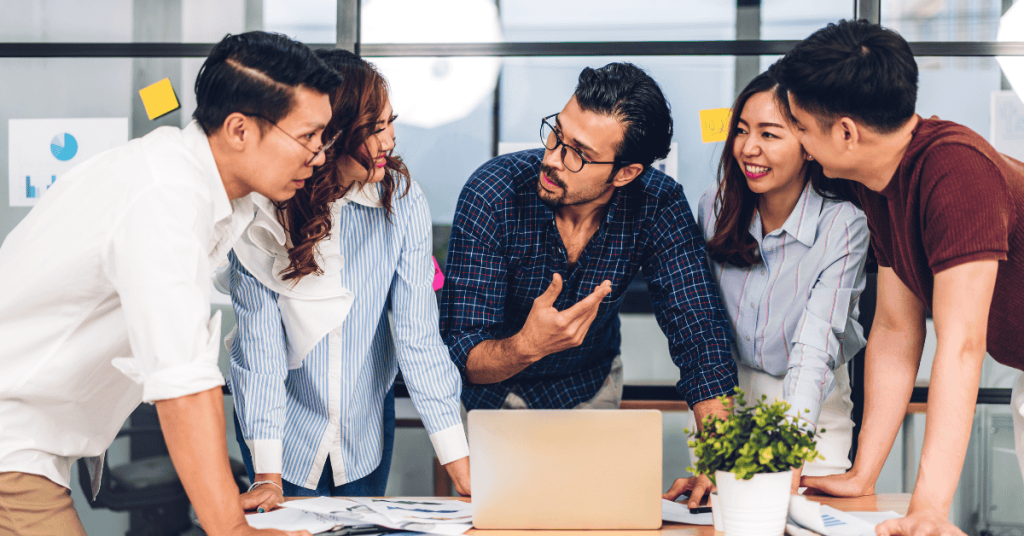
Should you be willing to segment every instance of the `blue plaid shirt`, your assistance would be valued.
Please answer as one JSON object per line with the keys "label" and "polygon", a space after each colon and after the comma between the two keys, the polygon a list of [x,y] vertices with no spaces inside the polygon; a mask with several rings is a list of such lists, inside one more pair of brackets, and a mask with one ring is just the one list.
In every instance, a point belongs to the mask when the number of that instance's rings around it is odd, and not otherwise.
{"label": "blue plaid shirt", "polygon": [[611,363],[620,351],[621,334],[618,314],[627,286],[641,269],[648,283],[657,321],[667,336],[673,361],[680,368],[679,393],[691,404],[731,392],[736,383],[736,367],[731,354],[729,325],[705,261],[704,243],[679,183],[652,168],[613,195],[606,217],[574,266],[569,266],[553,210],[542,204],[536,190],[543,150],[539,149],[500,156],[481,166],[469,179],[460,196],[452,229],[441,309],[441,331],[454,362],[464,374],[470,349],[485,340],[511,337],[522,328],[535,298],[546,290],[554,273],[561,273],[565,284],[554,306],[562,311],[589,295],[603,280],[611,280],[613,291],[603,302],[581,346],[546,356],[505,381],[480,386],[465,381],[462,398],[467,409],[499,408],[513,387],[531,408],[571,408],[593,397],[609,374]]}

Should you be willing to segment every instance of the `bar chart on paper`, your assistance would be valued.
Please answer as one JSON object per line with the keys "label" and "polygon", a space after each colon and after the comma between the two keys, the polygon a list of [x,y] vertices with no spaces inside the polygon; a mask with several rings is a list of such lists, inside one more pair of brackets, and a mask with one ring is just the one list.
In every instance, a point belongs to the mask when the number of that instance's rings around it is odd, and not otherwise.
{"label": "bar chart on paper", "polygon": [[[41,195],[41,191],[36,188],[32,183],[32,175],[26,175],[25,180],[26,194],[25,192],[26,199],[33,199],[37,198]],[[56,182],[56,175],[51,175],[49,184],[46,185],[44,190],[49,188],[49,186]]]}
{"label": "bar chart on paper", "polygon": [[75,119],[10,119],[9,124],[9,196],[10,206],[32,207],[59,181],[61,176],[72,168],[99,153],[128,142],[128,118]]}

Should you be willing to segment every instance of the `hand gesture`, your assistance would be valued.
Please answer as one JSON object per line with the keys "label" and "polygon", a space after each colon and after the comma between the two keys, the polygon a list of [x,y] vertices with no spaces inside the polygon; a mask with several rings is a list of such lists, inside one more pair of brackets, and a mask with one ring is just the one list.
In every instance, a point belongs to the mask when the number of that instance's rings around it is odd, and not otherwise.
{"label": "hand gesture", "polygon": [[521,341],[525,346],[523,353],[536,361],[546,356],[560,351],[579,346],[583,341],[598,312],[601,301],[612,291],[610,281],[605,280],[590,295],[566,310],[560,311],[554,308],[554,304],[562,289],[563,284],[561,275],[556,273],[546,291],[535,299],[527,319],[519,334]]}

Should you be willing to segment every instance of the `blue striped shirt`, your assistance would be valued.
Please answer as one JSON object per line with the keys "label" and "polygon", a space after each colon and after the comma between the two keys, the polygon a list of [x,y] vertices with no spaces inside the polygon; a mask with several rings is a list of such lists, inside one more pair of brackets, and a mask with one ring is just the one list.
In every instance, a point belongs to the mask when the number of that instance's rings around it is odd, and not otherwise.
{"label": "blue striped shirt", "polygon": [[[423,191],[414,182],[407,196],[393,199],[394,214],[388,222],[384,209],[355,190],[335,204],[333,233],[341,237],[341,285],[355,293],[354,305],[344,322],[322,339],[295,370],[286,369],[287,338],[276,293],[264,286],[231,254],[231,296],[238,319],[238,331],[231,348],[231,384],[243,436],[251,446],[256,472],[280,472],[285,480],[307,488],[315,488],[329,454],[337,486],[370,474],[381,461],[382,403],[401,366],[409,391],[443,464],[468,455],[460,414],[461,379],[438,332],[438,309],[432,286],[434,272],[431,253],[431,220]],[[393,325],[386,305],[391,301]]]}
{"label": "blue striped shirt", "polygon": [[[746,366],[783,379],[784,398],[792,405],[791,413],[816,424],[822,403],[835,386],[833,370],[843,365],[866,344],[858,321],[858,302],[866,280],[864,268],[869,236],[866,218],[863,212],[851,203],[821,198],[808,183],[783,226],[763,236],[760,216],[756,211],[748,231],[758,244],[764,262],[743,268],[708,260],[719,287],[735,336],[734,355],[736,360]],[[699,207],[698,220],[706,239],[713,237],[717,218],[715,202],[718,186],[715,182],[703,195]]]}

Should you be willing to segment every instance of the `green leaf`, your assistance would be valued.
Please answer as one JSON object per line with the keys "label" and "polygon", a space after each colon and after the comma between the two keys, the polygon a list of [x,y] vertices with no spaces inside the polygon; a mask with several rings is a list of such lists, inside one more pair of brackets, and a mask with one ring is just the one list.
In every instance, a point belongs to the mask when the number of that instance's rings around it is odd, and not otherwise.
{"label": "green leaf", "polygon": [[697,460],[690,469],[692,473],[708,475],[714,481],[714,472],[720,470],[734,473],[738,479],[750,479],[757,473],[778,472],[800,467],[807,462],[823,458],[816,450],[815,431],[805,429],[796,418],[788,415],[791,405],[784,401],[778,401],[768,404],[766,395],[762,395],[753,406],[747,406],[744,392],[737,387],[730,406],[726,396],[719,397],[720,401],[730,409],[730,415],[724,420],[713,414],[706,417],[701,432],[684,430],[691,439],[688,443],[694,450]]}

